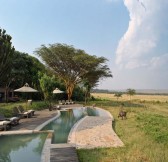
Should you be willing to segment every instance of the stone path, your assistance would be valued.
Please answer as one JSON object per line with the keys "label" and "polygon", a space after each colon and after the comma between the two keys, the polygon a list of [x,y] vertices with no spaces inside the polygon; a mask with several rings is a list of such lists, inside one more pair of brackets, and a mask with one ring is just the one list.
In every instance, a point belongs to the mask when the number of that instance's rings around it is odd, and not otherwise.
{"label": "stone path", "polygon": [[108,117],[96,117],[88,116],[90,117],[86,117],[74,127],[74,129],[71,133],[68,140],[70,144],[75,144],[77,148],[85,148],[87,149],[101,147],[115,147],[122,146],[124,145],[122,141],[121,141],[113,130],[112,127],[112,119]]}
{"label": "stone path", "polygon": [[50,162],[78,162],[78,156],[77,158],[76,148],[71,146],[72,145],[66,144],[53,144],[51,145],[50,154]]}

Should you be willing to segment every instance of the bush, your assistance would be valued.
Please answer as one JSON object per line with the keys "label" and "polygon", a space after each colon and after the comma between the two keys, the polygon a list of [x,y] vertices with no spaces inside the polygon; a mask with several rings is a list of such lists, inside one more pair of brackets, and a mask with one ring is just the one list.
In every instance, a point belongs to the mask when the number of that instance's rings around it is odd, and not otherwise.
{"label": "bush", "polygon": [[49,107],[49,103],[44,101],[41,101],[37,102],[33,102],[31,106],[30,105],[28,109],[38,110],[42,110],[48,108]]}
{"label": "bush", "polygon": [[1,108],[0,109],[0,114],[2,114],[6,117],[12,117],[13,114],[12,109],[8,108],[3,108],[5,107]]}

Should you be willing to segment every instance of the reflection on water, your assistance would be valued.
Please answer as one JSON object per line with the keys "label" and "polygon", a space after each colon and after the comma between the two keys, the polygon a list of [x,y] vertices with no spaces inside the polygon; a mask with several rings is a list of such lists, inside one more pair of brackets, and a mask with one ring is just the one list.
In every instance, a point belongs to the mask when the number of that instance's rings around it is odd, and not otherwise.
{"label": "reflection on water", "polygon": [[97,116],[99,115],[96,109],[88,108],[78,108],[74,109],[70,109],[66,111],[61,111],[61,116],[59,118],[45,126],[43,129],[44,130],[54,130],[53,140],[52,143],[66,143],[67,141],[68,136],[71,129],[76,122],[80,119],[87,115],[92,116]]}
{"label": "reflection on water", "polygon": [[0,162],[22,162],[20,161],[28,162],[32,161],[33,162],[40,162],[41,158],[41,154],[42,150],[47,134],[28,134],[26,135],[14,135],[4,136],[0,136]]}

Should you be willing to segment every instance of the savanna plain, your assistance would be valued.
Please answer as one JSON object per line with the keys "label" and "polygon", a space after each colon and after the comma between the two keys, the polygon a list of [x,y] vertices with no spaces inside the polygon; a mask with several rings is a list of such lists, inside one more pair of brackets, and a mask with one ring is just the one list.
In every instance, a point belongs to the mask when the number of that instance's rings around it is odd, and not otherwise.
{"label": "savanna plain", "polygon": [[[88,102],[91,105],[96,104],[97,107],[100,107],[110,112],[113,116],[115,120],[112,124],[113,129],[124,143],[124,147],[112,148],[101,148],[88,150],[82,149],[78,150],[78,154],[80,162],[168,162],[168,96],[162,95],[135,95],[130,98],[128,95],[123,95],[119,98],[114,97],[114,94],[96,93],[91,94],[95,97],[95,101]],[[127,112],[127,119],[122,120],[121,118],[118,118],[118,114],[121,109]]]}

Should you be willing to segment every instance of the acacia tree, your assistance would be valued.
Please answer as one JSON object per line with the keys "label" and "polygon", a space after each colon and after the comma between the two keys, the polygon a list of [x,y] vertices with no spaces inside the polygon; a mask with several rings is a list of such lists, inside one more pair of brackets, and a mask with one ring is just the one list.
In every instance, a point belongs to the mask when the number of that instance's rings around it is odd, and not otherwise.
{"label": "acacia tree", "polygon": [[11,68],[12,59],[14,51],[14,46],[13,48],[11,40],[12,38],[10,35],[6,34],[6,31],[1,29],[0,30],[0,81],[2,85],[2,81],[4,81],[6,79],[9,72]]}
{"label": "acacia tree", "polygon": [[117,98],[117,102],[119,98],[122,97],[122,93],[120,92],[118,92],[114,94],[114,98],[115,96]]}
{"label": "acacia tree", "polygon": [[[71,46],[64,44],[50,44],[49,47],[42,45],[41,48],[40,48],[36,50],[36,54],[41,57],[41,58],[49,68],[51,68],[55,73],[58,76],[64,81],[66,88],[67,93],[68,95],[68,99],[70,99],[72,95],[75,85],[81,82],[83,78],[87,78],[88,75],[89,77],[89,73],[92,72],[105,71],[106,74],[110,74],[108,75],[111,76],[111,74],[110,70],[105,63],[108,60],[103,57],[98,57],[89,55],[82,50],[78,49],[76,49],[72,46]],[[99,76],[102,77],[103,75]]]}
{"label": "acacia tree", "polygon": [[132,96],[136,94],[136,91],[133,89],[130,88],[126,90],[127,95],[129,95],[130,96],[130,100],[131,100],[131,96]]}

